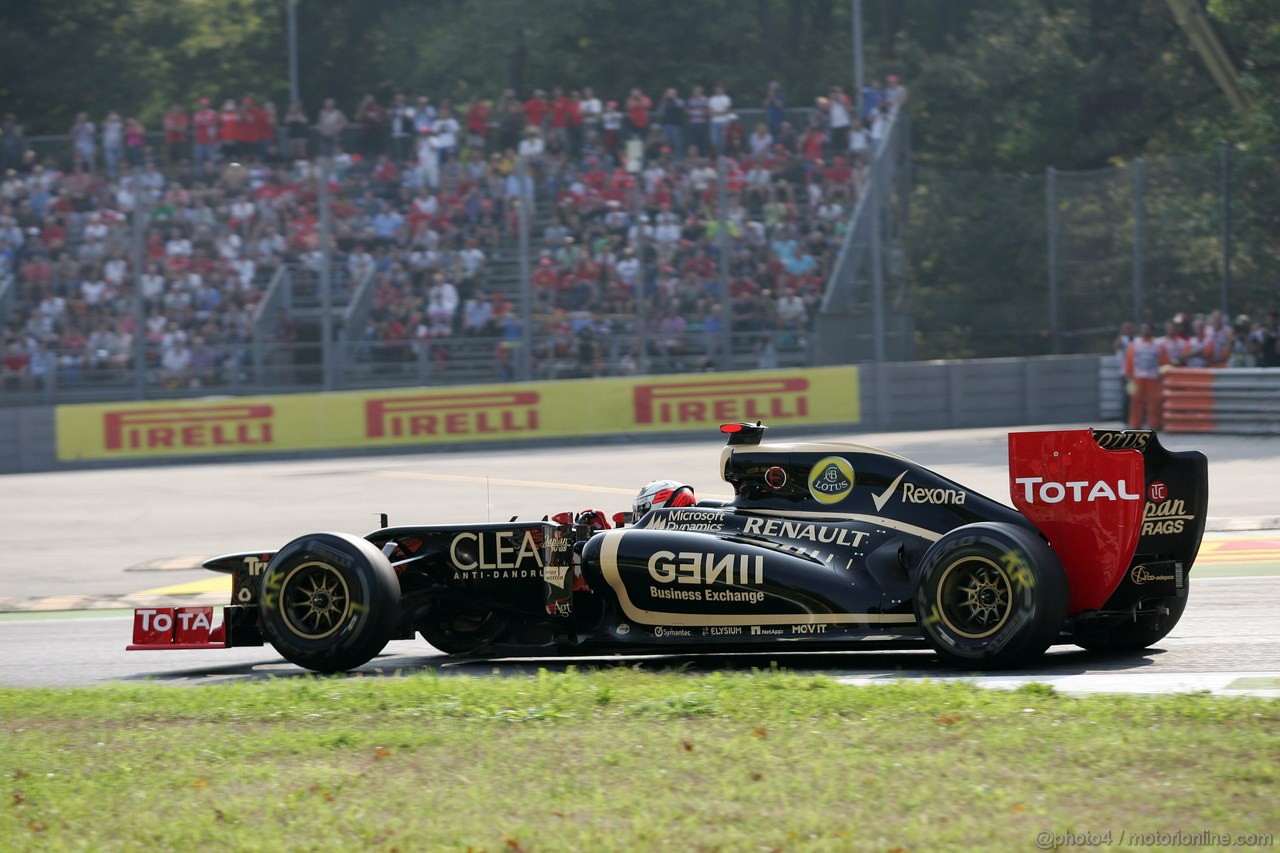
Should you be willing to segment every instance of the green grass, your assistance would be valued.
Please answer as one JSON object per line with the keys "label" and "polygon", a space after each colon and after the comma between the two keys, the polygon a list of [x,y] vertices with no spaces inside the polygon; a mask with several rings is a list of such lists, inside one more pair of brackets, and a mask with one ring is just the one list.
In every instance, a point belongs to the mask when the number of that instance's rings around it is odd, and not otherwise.
{"label": "green grass", "polygon": [[189,688],[151,685],[65,690],[0,689],[1,850],[213,849],[538,851],[725,850],[1034,850],[1037,832],[1276,832],[1280,824],[1280,703],[1203,695],[1064,697],[1039,684],[1010,693],[942,683],[853,687],[774,671],[700,676],[621,669],[478,679],[417,674],[400,678],[314,678]]}

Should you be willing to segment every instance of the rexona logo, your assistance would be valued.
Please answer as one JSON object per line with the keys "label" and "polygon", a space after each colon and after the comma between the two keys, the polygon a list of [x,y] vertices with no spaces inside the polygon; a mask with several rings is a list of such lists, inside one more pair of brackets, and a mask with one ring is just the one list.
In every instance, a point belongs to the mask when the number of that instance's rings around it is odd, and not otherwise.
{"label": "rexona logo", "polygon": [[812,467],[808,479],[809,491],[815,499],[824,504],[833,504],[842,500],[851,492],[854,485],[854,472],[850,463],[842,457],[827,457],[820,460]]}
{"label": "rexona logo", "polygon": [[809,381],[802,377],[739,380],[735,381],[704,381],[636,385],[633,391],[634,417],[637,424],[715,424],[733,421],[757,421],[774,422],[806,418],[809,413]]}
{"label": "rexona logo", "polygon": [[199,450],[213,448],[237,449],[272,444],[274,407],[266,404],[228,404],[211,406],[144,409],[110,412],[104,414],[104,444],[106,449],[119,451],[169,449],[182,450]]}
{"label": "rexona logo", "polygon": [[1045,480],[1039,477],[1015,478],[1015,482],[1024,488],[1024,500],[1028,503],[1038,503],[1053,504],[1068,500],[1075,503],[1105,500],[1140,500],[1141,496],[1130,491],[1126,480],[1120,480],[1115,484],[1104,481],[1073,481],[1062,483]]}
{"label": "rexona logo", "polygon": [[455,395],[424,395],[369,399],[365,404],[366,436],[372,439],[417,437],[497,435],[535,431],[539,428],[538,405],[541,395],[534,391],[517,391]]}
{"label": "rexona logo", "polygon": [[516,578],[525,577],[542,577],[543,559],[541,547],[532,530],[518,531],[499,531],[465,532],[455,535],[450,545],[449,556],[453,565],[463,573],[476,572],[489,572],[498,573],[486,577]]}
{"label": "rexona logo", "polygon": [[[967,493],[960,489],[926,487],[907,482],[902,484],[903,503],[943,505],[964,505]],[[881,511],[892,496],[908,472],[904,470],[879,494],[871,493],[877,511]]]}

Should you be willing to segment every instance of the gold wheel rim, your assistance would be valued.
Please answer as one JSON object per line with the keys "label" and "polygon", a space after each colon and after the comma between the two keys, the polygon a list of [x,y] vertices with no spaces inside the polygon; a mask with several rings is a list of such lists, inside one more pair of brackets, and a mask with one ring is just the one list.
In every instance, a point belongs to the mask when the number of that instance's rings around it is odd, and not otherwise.
{"label": "gold wheel rim", "polygon": [[295,635],[306,640],[323,640],[338,631],[351,607],[350,591],[345,578],[333,565],[319,561],[307,561],[299,564],[291,569],[282,583],[279,601],[279,614]]}
{"label": "gold wheel rim", "polygon": [[985,557],[967,556],[952,563],[943,571],[936,588],[935,601],[940,619],[949,631],[966,639],[980,640],[989,638],[997,633],[1008,621],[1013,609],[1013,589],[1010,577],[1001,565]]}

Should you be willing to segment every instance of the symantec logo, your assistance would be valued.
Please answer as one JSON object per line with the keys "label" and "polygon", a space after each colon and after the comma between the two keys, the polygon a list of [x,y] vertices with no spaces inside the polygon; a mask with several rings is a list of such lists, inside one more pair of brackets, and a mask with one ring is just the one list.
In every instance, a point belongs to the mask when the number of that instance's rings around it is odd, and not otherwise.
{"label": "symantec logo", "polygon": [[749,379],[732,381],[704,381],[637,385],[633,392],[635,422],[639,424],[712,424],[734,421],[758,421],[774,422],[804,418],[809,414],[809,380],[802,377]]}
{"label": "symantec logo", "polygon": [[198,450],[213,448],[241,448],[271,445],[274,439],[273,434],[274,406],[267,404],[229,404],[222,405],[144,409],[108,412],[103,415],[105,450],[112,451],[147,450],[160,449]]}
{"label": "symantec logo", "polygon": [[366,437],[371,439],[415,437],[481,435],[532,432],[539,428],[538,404],[541,398],[537,391],[514,391],[455,395],[420,395],[370,399],[365,404]]}

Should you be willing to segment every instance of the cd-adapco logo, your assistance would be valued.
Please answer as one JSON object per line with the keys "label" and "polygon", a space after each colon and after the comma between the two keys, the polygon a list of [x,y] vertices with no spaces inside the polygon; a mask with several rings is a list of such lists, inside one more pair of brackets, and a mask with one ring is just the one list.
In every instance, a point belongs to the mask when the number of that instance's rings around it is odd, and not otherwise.
{"label": "cd-adapco logo", "polygon": [[1130,573],[1130,581],[1136,585],[1141,585],[1154,582],[1175,580],[1174,575],[1158,575],[1151,573],[1145,565],[1138,565],[1133,567]]}
{"label": "cd-adapco logo", "polygon": [[833,456],[820,459],[812,468],[808,477],[809,490],[814,499],[824,504],[834,504],[844,499],[853,489],[855,477],[851,464],[845,458]]}

